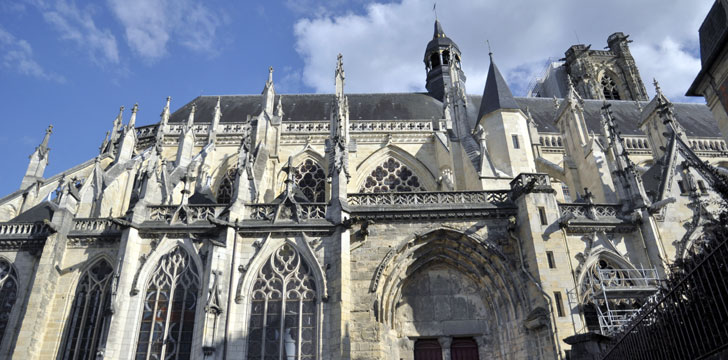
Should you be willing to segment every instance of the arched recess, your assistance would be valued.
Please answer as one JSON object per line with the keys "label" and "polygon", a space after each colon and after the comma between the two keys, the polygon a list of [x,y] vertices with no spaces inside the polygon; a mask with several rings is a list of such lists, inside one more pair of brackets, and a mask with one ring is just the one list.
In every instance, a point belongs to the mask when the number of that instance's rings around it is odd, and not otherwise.
{"label": "arched recess", "polygon": [[17,273],[12,263],[4,257],[0,257],[0,344],[2,344],[5,337],[10,337],[12,334],[5,334],[10,321],[11,313],[18,297],[18,290],[19,286]]}
{"label": "arched recess", "polygon": [[599,92],[603,95],[606,100],[625,100],[629,98],[630,94],[629,89],[625,86],[622,75],[621,77],[614,71],[610,69],[604,69],[599,76],[598,80],[599,88]]}
{"label": "arched recess", "polygon": [[[515,268],[510,267],[511,262],[495,245],[489,241],[451,229],[437,229],[405,242],[388,253],[375,272],[370,291],[375,293],[376,299],[374,306],[376,319],[401,336],[420,336],[424,331],[433,332],[427,336],[441,336],[490,334],[500,339],[492,346],[502,346],[497,343],[507,344],[513,331],[502,331],[498,328],[517,329],[523,325],[518,319],[523,319],[529,310],[526,292],[528,286]],[[418,334],[408,334],[409,328],[402,323],[409,320],[400,318],[399,312],[407,302],[408,281],[419,279],[421,273],[434,271],[435,275],[447,273],[457,275],[453,278],[465,279],[465,283],[474,284],[477,291],[465,291],[471,299],[478,300],[468,302],[459,293],[453,293],[455,300],[460,301],[459,306],[469,309],[481,308],[479,301],[487,314],[462,328],[462,321],[456,329],[445,324],[436,329],[417,329]]]}
{"label": "arched recess", "polygon": [[[241,279],[237,290],[236,303],[243,304],[242,311],[242,342],[244,358],[253,358],[249,351],[259,350],[258,348],[252,349],[250,339],[261,335],[260,323],[253,324],[258,318],[262,321],[265,316],[261,317],[254,307],[253,302],[261,299],[253,294],[259,291],[258,286],[260,278],[273,279],[265,274],[264,270],[270,267],[279,260],[282,252],[291,252],[296,255],[290,255],[297,259],[298,264],[302,264],[307,268],[312,284],[309,282],[308,288],[315,287],[311,292],[315,314],[306,311],[301,306],[295,316],[301,315],[299,324],[304,322],[303,314],[316,323],[306,323],[298,328],[304,328],[308,325],[312,325],[315,339],[311,342],[314,359],[321,357],[322,321],[322,302],[327,299],[327,286],[323,271],[313,251],[307,241],[304,235],[286,239],[269,237],[265,242],[260,251],[250,263],[249,269]],[[296,344],[296,349],[300,349],[298,340],[305,338],[301,332],[300,335],[292,334],[291,337]],[[301,281],[297,281],[293,278],[295,284],[300,285]],[[287,337],[288,332],[284,331]]]}
{"label": "arched recess", "polygon": [[65,312],[67,314],[58,359],[84,359],[95,358],[99,351],[103,351],[106,343],[111,316],[111,284],[114,271],[111,258],[104,254],[90,259],[75,280],[76,286],[70,289],[69,298],[69,303]]}
{"label": "arched recess", "polygon": [[[135,295],[137,314],[135,323],[134,349],[137,359],[153,359],[161,354],[162,358],[189,359],[195,351],[200,351],[198,343],[192,340],[200,336],[202,321],[204,298],[201,294],[205,284],[203,280],[204,265],[199,256],[198,251],[190,239],[171,239],[163,238],[160,245],[153,251],[140,270],[139,284],[145,284],[141,291]],[[167,314],[178,313],[174,319]],[[166,310],[159,307],[167,302]],[[170,328],[173,319],[177,325]],[[154,341],[162,343],[155,348]],[[155,337],[157,331],[162,333]],[[157,310],[162,311],[161,316]],[[179,298],[179,304],[175,303]]]}
{"label": "arched recess", "polygon": [[[307,146],[304,150],[291,156],[291,163],[296,170],[294,177],[295,184],[311,202],[325,202],[328,197],[326,194],[326,182],[328,171],[327,172],[328,165],[323,156],[311,148]],[[286,175],[283,171],[279,171],[277,180],[278,188],[277,195],[280,195],[285,189],[285,183]],[[284,162],[283,166],[287,166]]]}
{"label": "arched recess", "polygon": [[578,281],[580,294],[579,299],[586,326],[590,331],[602,331],[598,314],[616,310],[619,314],[615,313],[615,318],[623,315],[624,310],[638,309],[641,305],[638,300],[633,298],[607,299],[597,296],[603,286],[645,286],[649,284],[639,278],[640,271],[620,255],[610,250],[603,249],[591,255],[584,263],[583,270],[579,275]]}
{"label": "arched recess", "polygon": [[355,181],[351,181],[347,192],[360,192],[367,180],[374,170],[390,158],[395,160],[408,168],[418,179],[421,186],[426,191],[436,191],[438,187],[435,174],[428,166],[405,150],[393,144],[389,144],[371,154],[360,163],[356,168]]}

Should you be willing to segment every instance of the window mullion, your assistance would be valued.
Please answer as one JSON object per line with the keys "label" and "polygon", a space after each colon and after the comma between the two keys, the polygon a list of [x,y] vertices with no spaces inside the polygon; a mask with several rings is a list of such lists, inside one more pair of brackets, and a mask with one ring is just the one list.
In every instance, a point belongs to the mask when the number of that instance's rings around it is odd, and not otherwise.
{"label": "window mullion", "polygon": [[263,320],[261,340],[261,359],[264,359],[265,355],[266,343],[267,318],[268,312],[268,306],[269,294],[265,294],[264,308],[263,315]]}
{"label": "window mullion", "polygon": [[297,352],[297,359],[300,360],[302,351],[301,352],[302,336],[302,328],[303,324],[302,320],[303,300],[303,296],[299,294],[299,299],[298,320],[298,329],[297,348],[296,346]]}
{"label": "window mullion", "polygon": [[170,279],[170,289],[169,296],[167,302],[167,314],[166,312],[164,327],[162,339],[162,350],[160,355],[160,359],[165,359],[167,347],[169,327],[170,320],[176,287],[175,278],[177,274],[177,268],[175,265],[174,271]]}
{"label": "window mullion", "polygon": [[286,288],[287,282],[285,277],[282,277],[282,282],[281,305],[281,311],[279,343],[279,360],[283,360],[284,344],[285,313],[286,309],[286,302],[287,298],[286,293]]}
{"label": "window mullion", "polygon": [[154,304],[151,315],[152,319],[151,324],[146,354],[145,358],[148,360],[150,359],[151,348],[153,344],[154,334],[155,333],[156,315],[158,307],[160,290],[156,285],[155,287],[155,299]]}

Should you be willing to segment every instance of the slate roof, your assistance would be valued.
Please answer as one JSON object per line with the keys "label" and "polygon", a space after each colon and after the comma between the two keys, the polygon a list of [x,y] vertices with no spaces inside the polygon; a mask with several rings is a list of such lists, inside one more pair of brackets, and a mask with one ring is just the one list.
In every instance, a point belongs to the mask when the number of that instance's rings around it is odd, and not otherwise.
{"label": "slate roof", "polygon": [[491,112],[498,109],[518,109],[519,105],[515,101],[510,89],[494,62],[491,53],[490,58],[490,65],[480,107],[478,115],[478,119]]}
{"label": "slate roof", "polygon": [[[426,93],[380,93],[378,94],[348,94],[351,120],[433,119],[442,117],[442,103]],[[282,101],[285,121],[324,121],[329,119],[334,100],[334,94],[283,94]],[[676,117],[690,137],[718,138],[722,136],[710,110],[705,104],[681,103],[673,103]],[[222,116],[221,123],[232,122],[244,122],[250,116],[257,116],[262,110],[262,95],[227,95],[221,97]],[[522,111],[530,110],[540,132],[559,132],[554,123],[555,113],[553,99],[549,98],[521,97],[512,97]],[[621,132],[626,135],[639,135],[640,108],[635,101],[620,101],[614,100],[609,102]],[[183,123],[187,121],[191,106],[194,102],[197,106],[195,123],[211,123],[218,96],[199,96],[173,113],[170,118],[170,123]],[[600,100],[584,100],[584,107],[587,126],[596,133],[601,133],[601,108],[604,102]],[[483,96],[478,95],[468,95],[471,109],[480,109]],[[640,102],[641,107],[645,107],[648,102]],[[476,119],[470,119],[473,124]]]}
{"label": "slate roof", "polygon": [[41,222],[44,220],[48,220],[50,221],[53,215],[58,209],[58,205],[50,201],[44,201],[29,209],[7,222],[14,223],[22,223]]}

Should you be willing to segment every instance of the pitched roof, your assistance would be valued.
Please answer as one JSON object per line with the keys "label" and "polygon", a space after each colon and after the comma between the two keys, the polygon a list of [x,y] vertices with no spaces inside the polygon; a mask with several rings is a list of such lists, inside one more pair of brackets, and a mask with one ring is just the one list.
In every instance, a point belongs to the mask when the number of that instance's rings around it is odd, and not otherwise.
{"label": "pitched roof", "polygon": [[491,53],[490,60],[490,66],[486,82],[478,115],[478,119],[482,118],[482,116],[499,109],[520,109],[514,98],[508,85],[495,64]]}
{"label": "pitched roof", "polygon": [[[377,120],[438,119],[442,117],[442,102],[425,93],[381,93],[379,94],[348,94],[351,120]],[[281,96],[285,122],[306,121],[328,121],[334,101],[334,94],[298,94]],[[685,103],[673,103],[676,117],[689,137],[721,138],[721,134],[710,110],[705,104]],[[228,95],[221,97],[222,117],[220,123],[245,122],[248,116],[256,116],[262,111],[262,95]],[[511,97],[517,108],[523,111],[529,110],[540,132],[558,132],[554,122],[555,111],[553,99],[530,97]],[[641,109],[646,106],[647,102],[624,101],[609,100],[615,119],[622,133],[626,135],[644,135],[639,128]],[[186,123],[193,102],[197,105],[194,123],[211,123],[218,96],[199,96],[173,113],[170,118],[170,123]],[[584,100],[584,115],[589,130],[597,133],[601,132],[601,114],[602,100]],[[478,95],[468,95],[468,118],[478,115],[475,110],[482,109],[483,97]],[[477,119],[469,119],[473,125]]]}

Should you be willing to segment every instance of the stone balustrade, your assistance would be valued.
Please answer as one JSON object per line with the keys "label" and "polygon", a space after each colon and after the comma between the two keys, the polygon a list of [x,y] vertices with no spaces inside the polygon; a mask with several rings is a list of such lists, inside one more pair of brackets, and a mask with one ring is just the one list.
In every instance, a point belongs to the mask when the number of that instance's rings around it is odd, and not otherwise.
{"label": "stone balustrade", "polygon": [[190,223],[201,221],[207,221],[208,217],[217,218],[226,207],[223,205],[187,205],[183,206],[177,205],[156,205],[148,207],[148,221],[159,221],[169,223],[177,222]]}
{"label": "stone balustrade", "polygon": [[578,218],[588,218],[596,221],[598,218],[611,217],[616,217],[621,212],[622,204],[600,204],[578,203],[564,203],[559,205],[559,209],[562,216],[569,213]]}
{"label": "stone balustrade", "polygon": [[114,232],[121,232],[122,229],[120,225],[107,218],[81,218],[73,220],[73,232],[86,233]]}
{"label": "stone balustrade", "polygon": [[51,228],[47,224],[40,222],[35,222],[33,223],[4,223],[0,224],[0,238],[18,238],[39,237],[48,236],[51,232]]}
{"label": "stone balustrade", "polygon": [[[276,218],[276,213],[278,213],[278,220],[287,220],[296,219],[300,220],[325,219],[327,205],[324,203],[303,203],[299,204],[250,204],[246,206],[247,219],[253,220],[272,221]],[[293,212],[297,212],[295,215]]]}
{"label": "stone balustrade", "polygon": [[347,197],[348,203],[353,206],[373,206],[406,205],[424,205],[455,204],[486,204],[501,205],[510,203],[509,195],[507,190],[500,191],[464,191],[442,192],[411,192],[389,193],[350,193]]}

